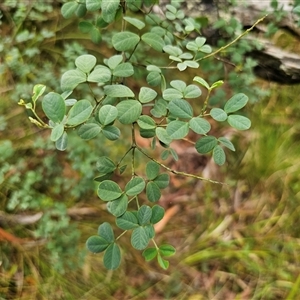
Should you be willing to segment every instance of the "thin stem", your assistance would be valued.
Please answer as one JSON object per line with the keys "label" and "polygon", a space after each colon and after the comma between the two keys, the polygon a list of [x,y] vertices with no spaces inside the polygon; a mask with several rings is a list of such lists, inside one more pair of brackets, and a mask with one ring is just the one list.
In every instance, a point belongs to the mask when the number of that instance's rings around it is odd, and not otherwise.
{"label": "thin stem", "polygon": [[163,164],[146,153],[144,150],[137,146],[136,148],[143,154],[151,160],[155,162],[168,171],[173,174],[181,176],[188,177],[204,181],[216,184],[226,185],[226,183],[221,182],[209,179],[196,175],[184,172],[179,171],[172,169],[167,166]]}
{"label": "thin stem", "polygon": [[152,237],[152,241],[156,249],[159,250],[159,248],[156,243],[154,239]]}
{"label": "thin stem", "polygon": [[246,35],[255,28],[256,25],[264,20],[268,15],[266,15],[256,21],[253,25],[240,35],[232,41],[226,45],[211,53],[197,60],[198,61],[200,61],[216,55],[217,53],[221,52],[229,47],[235,43],[239,40]]}
{"label": "thin stem", "polygon": [[116,240],[120,239],[128,230],[125,230],[125,231],[121,233],[117,238],[116,236]]}

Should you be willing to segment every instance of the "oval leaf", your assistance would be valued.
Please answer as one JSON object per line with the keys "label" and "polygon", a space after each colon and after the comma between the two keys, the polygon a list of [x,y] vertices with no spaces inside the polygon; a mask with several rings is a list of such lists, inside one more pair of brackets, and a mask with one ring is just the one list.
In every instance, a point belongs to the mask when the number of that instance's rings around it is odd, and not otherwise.
{"label": "oval leaf", "polygon": [[68,118],[67,123],[68,125],[75,126],[80,124],[86,121],[90,116],[93,110],[93,106],[91,104],[88,100],[81,100],[75,103],[75,104],[70,110],[68,114]]}
{"label": "oval leaf", "polygon": [[251,121],[247,118],[243,116],[239,115],[229,115],[227,121],[232,127],[237,129],[240,130],[246,130],[250,128],[251,126]]}
{"label": "oval leaf", "polygon": [[174,117],[182,118],[186,119],[187,118],[189,119],[193,117],[193,110],[191,106],[187,101],[180,99],[175,99],[169,103],[168,108],[171,113]]}
{"label": "oval leaf", "polygon": [[150,202],[155,202],[159,200],[161,196],[161,192],[158,186],[155,182],[151,181],[147,183],[146,189],[146,193],[147,197]]}
{"label": "oval leaf", "polygon": [[227,101],[224,107],[224,109],[227,114],[230,113],[238,111],[246,105],[248,101],[248,97],[244,94],[243,93],[239,93],[235,95]]}
{"label": "oval leaf", "polygon": [[138,221],[140,225],[146,225],[150,221],[152,214],[152,210],[149,206],[145,205],[142,205],[139,209],[137,215]]}
{"label": "oval leaf", "polygon": [[138,119],[142,112],[142,105],[136,100],[125,100],[116,105],[118,112],[118,120],[123,124],[130,124],[134,122]]}
{"label": "oval leaf", "polygon": [[61,80],[61,89],[64,91],[70,91],[74,89],[77,85],[81,83],[86,82],[87,78],[85,73],[79,70],[69,70],[62,75]]}
{"label": "oval leaf", "polygon": [[117,108],[111,105],[105,105],[100,108],[98,115],[99,120],[102,125],[107,125],[111,123],[116,119],[118,115],[118,111]]}
{"label": "oval leaf", "polygon": [[78,69],[85,73],[89,73],[95,66],[96,64],[96,57],[92,55],[86,54],[78,57],[77,58],[75,61],[75,64]]}
{"label": "oval leaf", "polygon": [[104,91],[107,96],[114,97],[125,98],[130,97],[134,97],[134,94],[131,89],[126,86],[122,85],[107,85],[104,87]]}
{"label": "oval leaf", "polygon": [[195,133],[200,134],[206,134],[210,131],[211,127],[210,123],[206,120],[200,117],[194,117],[189,121],[189,125],[190,127]]}
{"label": "oval leaf", "polygon": [[137,218],[132,212],[126,211],[124,214],[116,219],[116,224],[120,229],[125,230],[129,230],[139,227]]}
{"label": "oval leaf", "polygon": [[99,253],[105,250],[109,245],[108,241],[103,238],[104,237],[96,236],[90,236],[86,242],[86,245],[87,249],[93,253]]}
{"label": "oval leaf", "polygon": [[171,122],[167,125],[166,131],[169,136],[173,139],[181,139],[185,137],[188,134],[189,130],[189,124],[186,122],[176,120]]}
{"label": "oval leaf", "polygon": [[66,111],[65,101],[61,95],[53,92],[51,92],[46,95],[45,96],[42,102],[42,108],[44,112],[49,119],[55,123],[58,123],[62,121],[65,115]]}
{"label": "oval leaf", "polygon": [[80,137],[84,140],[89,140],[94,138],[101,132],[101,128],[98,124],[94,123],[87,123],[89,124],[84,124],[81,126],[80,127],[77,132]]}
{"label": "oval leaf", "polygon": [[114,200],[118,198],[122,195],[122,191],[118,184],[113,181],[109,180],[105,180],[101,182],[98,188],[98,195],[101,200],[106,201],[110,201]]}
{"label": "oval leaf", "polygon": [[162,38],[158,35],[154,33],[148,32],[144,34],[143,34],[141,38],[144,42],[148,44],[149,46],[157,51],[162,52],[163,48],[165,45],[165,44]]}
{"label": "oval leaf", "polygon": [[219,145],[218,145],[214,147],[213,152],[213,158],[216,164],[220,165],[220,166],[224,164],[226,160],[226,156],[224,151],[222,147]]}
{"label": "oval leaf", "polygon": [[125,191],[128,196],[134,196],[140,194],[144,189],[146,184],[145,183],[144,179],[140,177],[134,177],[127,183],[125,187]]}
{"label": "oval leaf", "polygon": [[227,120],[227,114],[223,109],[217,108],[213,108],[210,112],[210,114],[214,120],[219,121],[217,122],[222,122]]}
{"label": "oval leaf", "polygon": [[113,201],[108,202],[107,207],[108,211],[113,215],[116,217],[118,217],[122,215],[126,212],[128,205],[128,198],[124,193],[121,197]]}
{"label": "oval leaf", "polygon": [[124,51],[133,50],[140,40],[140,37],[136,34],[131,32],[125,31],[121,32],[120,32],[113,35],[112,40],[113,47],[118,51]]}
{"label": "oval leaf", "polygon": [[195,147],[198,152],[204,154],[209,152],[212,151],[217,144],[217,139],[213,136],[206,136],[204,137],[203,137],[196,142]]}
{"label": "oval leaf", "polygon": [[103,261],[105,267],[110,270],[114,270],[118,268],[121,262],[121,252],[119,246],[115,243],[113,243],[109,245],[104,254]]}
{"label": "oval leaf", "polygon": [[149,240],[148,234],[145,229],[145,228],[141,226],[139,227],[134,229],[131,236],[131,243],[134,248],[138,250],[142,250],[146,248],[148,244],[150,239]]}

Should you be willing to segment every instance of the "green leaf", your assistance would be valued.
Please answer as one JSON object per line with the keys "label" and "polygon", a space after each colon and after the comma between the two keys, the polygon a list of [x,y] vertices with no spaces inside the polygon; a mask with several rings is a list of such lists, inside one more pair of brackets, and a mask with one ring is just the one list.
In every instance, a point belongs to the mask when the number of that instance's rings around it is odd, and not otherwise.
{"label": "green leaf", "polygon": [[86,82],[87,78],[86,74],[83,72],[77,69],[75,70],[70,70],[64,73],[61,78],[61,89],[64,91],[70,91],[74,89],[77,85],[81,83]]}
{"label": "green leaf", "polygon": [[181,139],[185,137],[188,134],[189,130],[189,124],[186,122],[175,120],[176,121],[172,121],[167,125],[166,130],[167,134],[173,139]]}
{"label": "green leaf", "polygon": [[32,101],[35,102],[36,102],[37,99],[43,94],[46,89],[46,86],[41,84],[38,84],[34,86],[33,91]]}
{"label": "green leaf", "polygon": [[98,188],[98,195],[101,200],[106,201],[110,201],[114,200],[118,198],[122,195],[122,191],[118,184],[113,181],[109,180],[105,180],[101,182]]}
{"label": "green leaf", "polygon": [[64,125],[62,124],[56,124],[52,130],[51,133],[51,138],[50,136],[51,141],[56,141],[63,135],[64,131]]}
{"label": "green leaf", "polygon": [[107,125],[113,122],[114,122],[118,115],[118,111],[116,107],[111,105],[105,105],[100,108],[98,115],[99,120],[102,125]]}
{"label": "green leaf", "polygon": [[148,179],[148,180],[152,180],[156,178],[159,175],[160,165],[153,161],[149,161],[146,166],[146,175]]}
{"label": "green leaf", "polygon": [[183,93],[180,91],[176,89],[172,88],[169,88],[163,91],[163,98],[168,101],[170,101],[175,99],[179,99],[183,98]]}
{"label": "green leaf", "polygon": [[144,179],[141,177],[134,177],[127,183],[125,187],[125,191],[128,196],[135,196],[141,193],[144,189],[146,184],[145,183]]}
{"label": "green leaf", "polygon": [[102,128],[102,132],[105,137],[109,140],[114,141],[118,139],[119,139],[120,135],[120,131],[116,126],[110,125],[108,126],[106,126]]}
{"label": "green leaf", "polygon": [[147,197],[150,202],[155,202],[159,200],[161,196],[161,192],[158,186],[155,182],[151,181],[147,183],[146,188],[146,193]]}
{"label": "green leaf", "polygon": [[222,122],[227,120],[227,116],[228,117],[226,112],[222,109],[218,108],[213,108],[210,112],[210,114],[214,120],[219,121],[217,122]]}
{"label": "green leaf", "polygon": [[208,152],[212,151],[217,144],[217,139],[213,136],[207,136],[203,137],[196,142],[195,147],[198,152],[202,154],[208,153]]}
{"label": "green leaf", "polygon": [[116,219],[116,224],[120,229],[125,230],[130,230],[139,227],[137,218],[132,212],[126,211],[124,214]]}
{"label": "green leaf", "polygon": [[67,124],[73,126],[79,125],[80,124],[86,121],[90,116],[93,110],[93,106],[91,104],[88,100],[81,100],[75,103],[75,104],[70,110],[68,114]]}
{"label": "green leaf", "polygon": [[167,45],[163,47],[163,49],[164,51],[172,56],[175,56],[176,57],[182,54],[182,50],[180,48],[176,46]]}
{"label": "green leaf", "polygon": [[112,243],[113,243],[115,239],[114,234],[112,227],[108,222],[103,222],[98,228],[98,235],[104,238],[107,242]]}
{"label": "green leaf", "polygon": [[84,17],[87,11],[86,8],[85,3],[79,3],[79,4],[76,10],[75,15],[80,18]]}
{"label": "green leaf", "polygon": [[169,262],[168,261],[163,259],[160,254],[161,253],[158,253],[157,258],[159,264],[161,268],[164,268],[162,269],[167,270],[169,266]]}
{"label": "green leaf", "polygon": [[224,137],[220,137],[219,139],[218,137],[218,141],[224,145],[224,146],[233,151],[235,151],[235,148],[231,141]]}
{"label": "green leaf", "polygon": [[176,99],[169,102],[168,107],[169,110],[171,114],[175,117],[187,119],[189,119],[193,117],[193,110],[191,106],[187,101],[180,99]]}
{"label": "green leaf", "polygon": [[94,123],[88,123],[86,124],[82,124],[84,125],[80,126],[77,132],[80,137],[84,140],[89,140],[94,138],[101,132],[101,128],[98,124]]}
{"label": "green leaf", "polygon": [[170,148],[170,152],[175,161],[178,161],[179,158],[177,153],[174,149]]}
{"label": "green leaf", "polygon": [[118,217],[122,215],[126,212],[128,205],[128,197],[124,194],[117,199],[113,201],[109,201],[107,204],[107,208],[110,213],[116,217]]}
{"label": "green leaf", "polygon": [[159,253],[163,256],[167,257],[172,256],[176,253],[176,250],[172,245],[166,244],[159,246]]}
{"label": "green leaf", "polygon": [[102,174],[104,174],[112,172],[116,169],[116,165],[115,164],[110,158],[106,156],[103,156],[99,158],[96,165],[98,171]]}
{"label": "green leaf", "polygon": [[227,114],[238,111],[246,105],[248,101],[248,97],[244,94],[243,93],[239,93],[235,95],[227,101],[224,107],[224,109]]}
{"label": "green leaf", "polygon": [[152,181],[157,184],[157,186],[161,189],[163,189],[169,186],[170,177],[169,176],[167,173],[164,173],[160,174]]}
{"label": "green leaf", "polygon": [[136,34],[131,32],[125,31],[121,32],[119,32],[113,35],[112,40],[113,47],[118,51],[126,51],[133,50],[139,42],[140,41],[140,37]]}
{"label": "green leaf", "polygon": [[167,130],[161,127],[157,127],[155,130],[155,132],[157,137],[163,144],[168,145],[172,142],[172,140],[169,136],[166,131]]}
{"label": "green leaf", "polygon": [[104,59],[104,63],[111,69],[113,70],[114,69],[123,61],[123,56],[121,55],[114,55],[112,56],[108,59]]}
{"label": "green leaf", "polygon": [[149,239],[148,234],[144,227],[140,226],[139,227],[134,229],[131,236],[131,243],[134,248],[138,250],[142,250],[146,248],[149,242]]}
{"label": "green leaf", "polygon": [[155,129],[146,129],[140,128],[140,133],[141,137],[146,138],[151,138],[155,137],[156,134]]}
{"label": "green leaf", "polygon": [[65,115],[66,111],[65,101],[61,95],[53,92],[51,92],[46,95],[45,96],[42,101],[42,108],[47,117],[54,123],[58,123],[62,121]]}
{"label": "green leaf", "polygon": [[150,207],[146,205],[142,205],[139,209],[137,215],[138,221],[140,225],[145,225],[149,223],[152,215],[152,211],[151,207]]}
{"label": "green leaf", "polygon": [[87,249],[93,253],[99,253],[104,251],[109,246],[109,242],[102,237],[98,236],[94,235],[96,236],[92,236],[87,239],[86,244]]}
{"label": "green leaf", "polygon": [[113,70],[113,75],[119,77],[128,77],[134,74],[134,70],[132,64],[128,62],[120,64]]}
{"label": "green leaf", "polygon": [[140,116],[142,112],[142,107],[141,103],[136,100],[123,100],[125,101],[120,102],[116,107],[118,111],[118,120],[123,124],[130,124],[136,121]]}
{"label": "green leaf", "polygon": [[115,243],[113,243],[109,245],[104,254],[103,261],[105,267],[109,270],[114,270],[118,268],[121,262],[121,252],[119,246]]}
{"label": "green leaf", "polygon": [[62,12],[63,17],[67,19],[72,17],[72,16],[75,12],[77,9],[79,4],[75,1],[72,2],[64,3],[61,9],[61,14]]}
{"label": "green leaf", "polygon": [[138,97],[139,101],[142,103],[146,103],[150,102],[156,98],[157,94],[158,93],[154,90],[150,88],[146,87],[141,87]]}
{"label": "green leaf", "polygon": [[148,248],[144,250],[142,254],[146,261],[150,261],[156,257],[158,252],[156,248]]}
{"label": "green leaf", "polygon": [[199,87],[195,85],[189,85],[184,89],[183,93],[183,97],[186,98],[198,98],[202,93]]}
{"label": "green leaf", "polygon": [[83,21],[79,22],[78,26],[79,30],[83,33],[89,33],[93,28],[94,27],[93,24],[87,21]]}
{"label": "green leaf", "polygon": [[134,97],[134,94],[131,89],[126,86],[117,84],[115,85],[106,85],[104,88],[104,93],[109,96],[112,97],[117,97],[121,98]]}
{"label": "green leaf", "polygon": [[55,145],[57,150],[63,151],[66,150],[68,142],[68,137],[66,132],[64,132],[62,136],[56,141]]}
{"label": "green leaf", "polygon": [[105,22],[110,23],[114,21],[116,14],[117,11],[119,7],[120,0],[102,0],[101,7],[102,12],[102,16]]}
{"label": "green leaf", "polygon": [[100,9],[101,8],[101,4],[102,0],[86,0],[86,7],[88,11],[95,11]]}
{"label": "green leaf", "polygon": [[224,81],[220,80],[215,82],[214,82],[211,87],[211,89],[216,88],[222,85],[223,85]]}
{"label": "green leaf", "polygon": [[153,224],[155,224],[159,222],[164,216],[165,212],[164,208],[158,205],[154,205],[152,208],[152,215],[150,221]]}
{"label": "green leaf", "polygon": [[111,71],[106,67],[101,65],[97,65],[93,71],[88,75],[87,81],[90,82],[94,82],[99,84],[102,85],[107,82],[110,81],[111,77]]}
{"label": "green leaf", "polygon": [[200,117],[194,117],[189,121],[189,125],[190,127],[195,133],[200,134],[206,134],[210,131],[211,127],[210,123],[207,120]]}
{"label": "green leaf", "polygon": [[138,118],[137,122],[140,127],[140,128],[148,130],[146,129],[152,129],[156,128],[156,124],[154,120],[150,117],[146,115],[143,115]]}
{"label": "green leaf", "polygon": [[209,90],[210,88],[209,84],[202,78],[198,76],[195,76],[193,80],[194,81],[198,82],[200,84],[205,87],[205,88]]}
{"label": "green leaf", "polygon": [[108,179],[112,179],[111,178],[113,174],[113,172],[112,172],[110,173],[109,173],[95,177],[94,180],[98,182],[101,182]]}
{"label": "green leaf", "polygon": [[162,116],[165,116],[167,113],[167,108],[168,102],[162,99],[159,99],[155,101],[154,108],[150,111],[153,116],[159,118]]}
{"label": "green leaf", "polygon": [[145,27],[145,23],[136,18],[127,17],[123,17],[123,19],[140,30],[144,28]]}
{"label": "green leaf", "polygon": [[144,227],[148,235],[149,240],[150,239],[153,239],[155,236],[155,230],[153,224],[149,224],[145,226]]}
{"label": "green leaf", "polygon": [[159,52],[162,52],[163,48],[165,45],[165,44],[162,38],[158,35],[154,33],[148,32],[142,35],[141,39],[150,46],[150,47]]}
{"label": "green leaf", "polygon": [[184,81],[180,80],[172,80],[170,83],[171,86],[182,93],[183,96],[183,93],[186,88],[186,83]]}
{"label": "green leaf", "polygon": [[158,86],[161,82],[161,73],[157,72],[151,72],[147,75],[146,79],[147,83],[151,86]]}
{"label": "green leaf", "polygon": [[251,126],[251,121],[247,118],[243,116],[239,115],[229,115],[227,121],[231,127],[232,127],[239,130],[246,130],[250,128]]}
{"label": "green leaf", "polygon": [[213,158],[216,164],[220,165],[220,166],[224,164],[226,160],[226,156],[224,151],[220,145],[216,145],[213,150]]}
{"label": "green leaf", "polygon": [[96,58],[92,55],[86,54],[78,57],[77,58],[75,61],[75,64],[78,69],[85,73],[88,73],[95,67],[96,63]]}

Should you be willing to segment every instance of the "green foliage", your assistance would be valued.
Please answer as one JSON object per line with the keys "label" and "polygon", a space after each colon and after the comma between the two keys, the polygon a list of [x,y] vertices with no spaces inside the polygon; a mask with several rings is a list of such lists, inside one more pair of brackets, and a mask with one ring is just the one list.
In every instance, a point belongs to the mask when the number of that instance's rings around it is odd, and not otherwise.
{"label": "green foliage", "polygon": [[[30,121],[40,127],[51,129],[50,139],[54,142],[57,149],[62,151],[68,148],[69,138],[75,132],[83,145],[88,140],[104,138],[112,142],[120,140],[125,143],[126,137],[130,134],[130,143],[121,158],[105,155],[100,156],[94,166],[99,172],[95,179],[99,183],[97,193],[100,199],[106,204],[108,212],[114,216],[117,228],[124,231],[116,236],[111,223],[105,222],[99,226],[98,235],[91,236],[86,243],[87,248],[94,253],[104,252],[103,261],[105,268],[115,270],[121,263],[120,238],[131,230],[131,246],[138,250],[144,250],[143,255],[147,261],[157,257],[158,264],[164,269],[168,269],[169,263],[165,258],[175,254],[175,249],[169,244],[158,246],[155,241],[154,225],[164,217],[164,209],[155,203],[161,198],[162,190],[168,187],[170,179],[168,173],[162,173],[161,168],[176,174],[176,172],[155,159],[152,155],[138,145],[137,138],[138,132],[143,138],[152,138],[152,148],[156,147],[157,140],[162,147],[162,158],[166,159],[170,155],[177,161],[178,156],[175,150],[171,148],[172,142],[186,138],[191,131],[197,134],[196,149],[201,154],[211,153],[216,164],[223,165],[227,159],[223,147],[235,151],[233,144],[226,137],[217,137],[211,134],[211,121],[223,122],[227,121],[229,125],[238,130],[250,129],[251,121],[241,113],[236,115],[248,102],[248,97],[241,93],[234,94],[222,107],[212,107],[209,103],[211,91],[222,86],[223,81],[217,80],[210,86],[200,75],[193,78],[197,85],[190,82],[177,79],[178,74],[190,68],[198,69],[204,54],[214,54],[204,37],[193,38],[200,28],[198,21],[190,18],[186,20],[183,12],[174,5],[167,5],[166,19],[162,19],[151,12],[147,13],[132,1],[106,0],[87,0],[82,2],[70,1],[63,5],[61,11],[64,18],[70,18],[74,15],[83,19],[79,24],[80,31],[90,35],[93,42],[98,43],[102,40],[111,48],[115,50],[115,54],[101,59],[91,54],[81,54],[74,59],[74,65],[66,70],[61,76],[60,85],[52,92],[46,93],[46,88],[42,83],[34,86],[32,100],[20,100],[19,104],[25,107],[31,114]],[[125,159],[131,159],[130,171],[132,176],[126,184],[116,182],[115,175],[122,174],[126,168]],[[137,154],[142,155],[146,166],[144,172],[138,168]],[[138,89],[129,83],[141,74],[145,78],[144,83],[138,81]],[[50,121],[41,117],[37,107],[40,102],[43,112]],[[97,23],[91,23],[87,16],[93,14]],[[198,84],[206,89],[206,97],[202,99],[202,91]],[[155,0],[144,3],[148,6],[154,6]],[[191,175],[195,178],[204,179],[197,175]],[[155,246],[147,248],[150,242]],[[181,171],[181,175],[191,176]],[[119,28],[120,18],[123,26]],[[142,14],[135,14],[139,9]],[[142,199],[148,203],[141,204]]]}

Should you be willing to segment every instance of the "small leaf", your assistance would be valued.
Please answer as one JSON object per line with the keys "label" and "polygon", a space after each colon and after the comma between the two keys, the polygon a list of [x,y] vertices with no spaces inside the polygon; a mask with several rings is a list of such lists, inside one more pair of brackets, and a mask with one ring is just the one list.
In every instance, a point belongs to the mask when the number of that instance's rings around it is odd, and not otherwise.
{"label": "small leaf", "polygon": [[133,50],[139,42],[140,41],[140,37],[136,34],[131,32],[125,31],[121,32],[119,32],[113,35],[112,40],[113,47],[118,51],[124,51]]}
{"label": "small leaf", "polygon": [[50,136],[51,141],[56,141],[63,135],[64,131],[64,125],[62,124],[56,124],[54,128],[52,129],[51,134],[51,138]]}
{"label": "small leaf", "polygon": [[96,63],[96,58],[92,55],[86,54],[78,57],[77,58],[75,61],[75,64],[78,69],[85,73],[88,73],[95,67]]}
{"label": "small leaf", "polygon": [[216,164],[220,165],[220,166],[224,164],[226,160],[226,156],[224,151],[221,146],[217,145],[216,145],[213,150],[213,158]]}
{"label": "small leaf", "polygon": [[116,224],[120,229],[125,230],[130,230],[139,227],[137,218],[132,212],[126,211],[124,214],[116,219]]}
{"label": "small leaf", "polygon": [[241,130],[246,130],[250,128],[251,126],[251,121],[247,118],[243,116],[239,115],[229,115],[227,121],[229,124],[231,126],[236,129]]}
{"label": "small leaf", "polygon": [[222,85],[223,85],[224,81],[220,80],[215,82],[214,82],[211,87],[211,89],[216,88]]}
{"label": "small leaf", "polygon": [[138,250],[142,250],[146,248],[149,242],[149,238],[147,233],[144,227],[140,226],[139,227],[134,229],[131,236],[131,243],[134,248]]}
{"label": "small leaf", "polygon": [[94,123],[89,123],[81,125],[77,132],[80,137],[84,140],[89,140],[94,138],[101,132],[101,128],[98,124]]}
{"label": "small leaf", "polygon": [[64,73],[61,78],[61,89],[64,91],[70,91],[74,89],[77,85],[81,83],[86,82],[87,78],[85,73],[77,69],[78,70],[70,70]]}
{"label": "small leaf", "polygon": [[108,125],[113,122],[114,122],[118,115],[118,111],[117,108],[111,105],[105,105],[100,108],[98,115],[99,120],[102,125]]}
{"label": "small leaf", "polygon": [[111,69],[113,70],[114,69],[121,63],[122,63],[123,59],[123,56],[121,55],[114,55],[107,59],[104,59],[104,63]]}
{"label": "small leaf", "polygon": [[99,65],[95,67],[95,68],[88,76],[87,81],[90,82],[94,82],[100,84],[98,85],[102,85],[107,82],[110,81],[111,77],[111,72],[107,67],[100,65]]}
{"label": "small leaf", "polygon": [[144,28],[145,27],[145,23],[136,18],[127,17],[123,17],[123,19],[140,30]]}
{"label": "small leaf", "polygon": [[79,4],[77,2],[73,1],[72,2],[64,3],[61,9],[61,14],[62,12],[63,17],[67,19],[72,17],[72,16],[75,12],[77,9]]}
{"label": "small leaf", "polygon": [[128,77],[134,74],[134,70],[132,64],[128,62],[120,64],[113,70],[113,75],[117,77]]}
{"label": "small leaf", "polygon": [[217,139],[213,136],[207,136],[203,137],[196,142],[195,147],[198,152],[202,154],[208,153],[208,152],[212,151],[217,144]]}
{"label": "small leaf", "polygon": [[66,109],[65,103],[63,97],[59,94],[52,92],[51,92],[46,95],[45,96],[42,101],[42,108],[47,117],[54,123],[58,123],[62,121],[65,115]]}
{"label": "small leaf", "polygon": [[187,101],[180,99],[176,99],[174,100],[169,102],[168,108],[172,115],[175,117],[187,119],[189,119],[193,117],[193,110],[191,106]]}
{"label": "small leaf", "polygon": [[99,158],[96,165],[98,171],[102,174],[104,174],[112,172],[116,169],[116,165],[115,164],[110,158],[106,156],[103,156]]}
{"label": "small leaf", "polygon": [[155,99],[156,95],[157,97],[157,92],[154,90],[150,88],[146,87],[141,87],[138,97],[139,101],[142,103],[146,103],[150,102]]}
{"label": "small leaf", "polygon": [[205,87],[205,88],[209,90],[210,88],[209,84],[202,78],[198,76],[195,76],[193,80],[194,81],[198,82],[200,84]]}
{"label": "small leaf", "polygon": [[121,262],[121,252],[119,246],[115,243],[113,243],[109,245],[104,254],[103,261],[105,267],[109,270],[114,270],[118,268]]}
{"label": "small leaf", "polygon": [[224,146],[233,151],[235,151],[235,148],[231,141],[224,137],[220,137],[219,139],[218,137],[218,141],[224,145]]}
{"label": "small leaf", "polygon": [[135,196],[141,193],[144,189],[146,184],[145,183],[144,179],[141,177],[134,177],[127,183],[125,187],[125,191],[128,196]]}
{"label": "small leaf", "polygon": [[34,86],[33,91],[32,101],[35,102],[36,102],[37,99],[45,92],[46,88],[46,86],[41,84],[38,84]]}
{"label": "small leaf", "polygon": [[195,85],[189,85],[184,89],[183,94],[183,98],[198,98],[202,93],[199,87]]}
{"label": "small leaf", "polygon": [[163,48],[165,45],[165,44],[162,38],[158,35],[154,33],[148,32],[144,34],[143,34],[141,38],[142,40],[155,50],[159,52],[162,52]]}
{"label": "small leaf", "polygon": [[176,253],[176,250],[172,245],[166,244],[159,246],[159,253],[163,256],[167,257],[172,256]]}
{"label": "small leaf", "polygon": [[145,225],[149,223],[152,215],[152,211],[151,207],[150,207],[146,205],[142,205],[139,209],[137,215],[138,221],[140,225]]}
{"label": "small leaf", "polygon": [[121,102],[116,106],[116,107],[118,111],[118,120],[123,124],[130,124],[136,121],[140,116],[142,112],[142,105],[136,100],[125,100]]}
{"label": "small leaf", "polygon": [[108,222],[103,222],[98,228],[98,235],[104,238],[107,242],[112,243],[113,243],[115,239],[114,234],[112,227]]}
{"label": "small leaf", "polygon": [[101,4],[102,16],[105,22],[110,23],[114,21],[118,8],[119,8],[120,0],[102,0]]}
{"label": "small leaf", "polygon": [[238,111],[246,105],[248,101],[248,98],[245,94],[241,93],[240,93],[235,95],[227,101],[224,107],[224,109],[227,114]]}
{"label": "small leaf", "polygon": [[159,200],[161,196],[161,192],[158,186],[155,182],[151,181],[147,183],[146,188],[146,193],[147,197],[150,202],[155,202]]}
{"label": "small leaf", "polygon": [[86,244],[87,249],[93,253],[99,253],[104,251],[109,246],[109,242],[102,237],[98,236],[92,236],[87,239]]}
{"label": "small leaf", "polygon": [[134,97],[134,94],[131,89],[126,86],[122,85],[106,85],[104,88],[104,90],[105,94],[111,97],[119,97],[121,98]]}
{"label": "small leaf", "polygon": [[150,86],[158,86],[161,82],[161,73],[159,72],[150,72],[147,76],[146,78],[147,82]]}
{"label": "small leaf", "polygon": [[168,101],[170,101],[175,99],[179,99],[183,98],[183,93],[180,91],[176,89],[172,88],[169,88],[163,91],[163,98]]}
{"label": "small leaf", "polygon": [[161,127],[157,127],[155,130],[156,135],[159,140],[166,145],[169,145],[172,141],[172,140],[169,136],[166,131],[167,130]]}
{"label": "small leaf", "polygon": [[81,100],[75,103],[75,104],[70,110],[68,114],[67,124],[73,126],[79,125],[80,124],[86,121],[90,116],[93,110],[93,106],[91,104],[88,100]]}
{"label": "small leaf", "polygon": [[172,121],[167,125],[166,130],[167,134],[169,135],[171,139],[181,139],[185,137],[188,134],[189,130],[189,124],[186,122],[175,120],[176,121]]}
{"label": "small leaf", "polygon": [[150,261],[155,258],[158,252],[156,248],[148,248],[144,250],[142,254],[146,261]]}
{"label": "small leaf", "polygon": [[118,198],[122,195],[122,191],[118,184],[113,181],[109,180],[105,180],[101,182],[98,188],[98,195],[101,200],[106,201],[110,201],[114,200]]}
{"label": "small leaf", "polygon": [[56,141],[55,145],[57,150],[63,151],[66,150],[68,142],[68,137],[66,132],[64,132],[62,136]]}
{"label": "small leaf", "polygon": [[86,6],[87,10],[91,11],[95,11],[100,9],[101,8],[101,4],[102,0],[86,0]]}
{"label": "small leaf", "polygon": [[116,126],[110,125],[108,126],[106,126],[102,128],[102,132],[105,137],[109,140],[114,141],[118,139],[119,139],[120,135],[120,131]]}
{"label": "small leaf", "polygon": [[159,253],[158,252],[157,259],[159,264],[161,268],[164,268],[162,269],[167,270],[169,266],[169,262],[168,261],[163,259]]}
{"label": "small leaf", "polygon": [[146,166],[146,175],[148,179],[148,180],[152,180],[156,178],[159,175],[160,165],[153,161],[149,161]]}
{"label": "small leaf", "polygon": [[210,131],[211,127],[210,123],[206,120],[200,117],[194,117],[189,121],[189,125],[190,127],[195,133],[200,134],[206,134]]}
{"label": "small leaf", "polygon": [[116,217],[118,217],[122,215],[126,212],[128,205],[128,197],[124,194],[117,199],[113,201],[109,201],[107,204],[107,208],[110,213]]}
{"label": "small leaf", "polygon": [[140,128],[148,130],[146,129],[152,129],[156,128],[156,124],[154,120],[150,117],[146,115],[143,115],[138,118],[137,122],[140,127]]}
{"label": "small leaf", "polygon": [[158,205],[154,205],[152,208],[152,215],[150,221],[153,224],[155,224],[159,222],[164,216],[165,212],[164,208]]}
{"label": "small leaf", "polygon": [[227,116],[228,117],[226,112],[222,109],[218,108],[213,108],[210,112],[210,114],[214,120],[219,121],[217,122],[222,122],[227,120]]}
{"label": "small leaf", "polygon": [[164,173],[160,174],[152,181],[157,184],[157,186],[161,189],[163,189],[169,186],[170,177],[169,176],[167,173]]}

